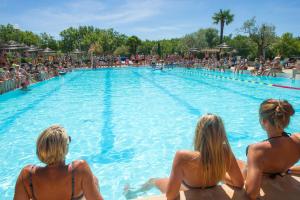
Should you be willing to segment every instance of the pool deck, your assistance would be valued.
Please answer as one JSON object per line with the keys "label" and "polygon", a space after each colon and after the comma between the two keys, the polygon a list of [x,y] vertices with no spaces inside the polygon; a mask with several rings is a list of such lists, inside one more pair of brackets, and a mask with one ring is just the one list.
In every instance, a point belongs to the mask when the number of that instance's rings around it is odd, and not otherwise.
{"label": "pool deck", "polygon": [[[300,175],[298,176],[286,176],[282,177],[278,176],[274,179],[264,178],[260,192],[260,196],[259,199],[272,200],[280,200],[284,199],[289,200],[294,200],[299,199],[300,193]],[[220,199],[221,200],[232,200],[230,199],[239,200],[246,200],[245,193],[244,189],[236,189],[224,184],[211,189],[201,190],[189,190],[184,192],[180,192],[180,198],[177,198],[177,200],[199,200],[203,199],[216,200]],[[156,195],[158,196],[142,197],[135,200],[168,200],[164,195]]]}

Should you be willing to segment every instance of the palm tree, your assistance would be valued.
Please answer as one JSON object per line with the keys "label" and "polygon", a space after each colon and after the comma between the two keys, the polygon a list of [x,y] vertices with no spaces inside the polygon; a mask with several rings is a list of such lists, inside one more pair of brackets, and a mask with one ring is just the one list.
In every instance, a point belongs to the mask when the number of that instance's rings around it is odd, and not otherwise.
{"label": "palm tree", "polygon": [[91,57],[91,67],[93,67],[94,61],[93,56],[94,58],[94,53],[97,55],[101,54],[102,52],[103,54],[103,49],[100,43],[96,42],[96,43],[91,44],[89,48],[88,53],[90,53]]}
{"label": "palm tree", "polygon": [[215,24],[219,24],[220,22],[220,44],[224,43],[223,42],[223,35],[224,27],[225,23],[226,25],[230,24],[233,20],[234,19],[234,15],[230,13],[230,10],[223,10],[221,8],[219,12],[214,14],[212,18],[213,19],[213,23]]}

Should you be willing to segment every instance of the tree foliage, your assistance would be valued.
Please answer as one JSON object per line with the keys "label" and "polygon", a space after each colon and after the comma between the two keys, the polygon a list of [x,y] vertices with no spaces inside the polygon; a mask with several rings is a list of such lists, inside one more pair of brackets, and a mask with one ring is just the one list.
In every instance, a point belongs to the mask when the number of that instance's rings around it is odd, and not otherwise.
{"label": "tree foliage", "polygon": [[228,25],[234,20],[234,15],[230,13],[230,10],[223,10],[221,8],[219,12],[214,14],[212,18],[213,19],[213,23],[215,24],[219,24],[220,22],[220,43],[223,43],[223,36],[224,28],[225,24]]}
{"label": "tree foliage", "polygon": [[137,36],[132,36],[128,38],[126,43],[129,48],[129,51],[131,55],[135,55],[137,52],[138,46],[141,45],[142,42],[141,41]]}
{"label": "tree foliage", "polygon": [[300,40],[296,38],[294,38],[292,33],[285,33],[279,38],[278,38],[272,47],[272,49],[276,54],[286,58],[293,56],[300,55]]}
{"label": "tree foliage", "polygon": [[[187,55],[191,47],[200,49],[209,48],[213,48],[217,46],[220,40],[218,30],[213,28],[200,29],[197,31],[186,35],[180,38],[156,40],[142,40],[135,36],[127,36],[118,32],[113,29],[102,29],[91,26],[87,26],[71,27],[64,30],[60,33],[60,38],[58,39],[46,33],[37,34],[30,31],[24,31],[10,24],[5,25],[0,25],[0,43],[5,43],[11,40],[28,45],[34,45],[40,48],[44,48],[48,47],[54,50],[66,53],[79,49],[83,51],[92,53],[92,55],[115,55],[128,56],[137,54],[152,55],[159,55],[163,58],[170,54]],[[254,17],[244,23],[241,29],[247,35],[231,35],[223,36],[222,40],[237,50],[237,55],[253,59],[258,56],[274,57],[276,55],[280,55],[284,57],[300,56],[300,37],[296,37],[289,33],[285,33],[279,37],[275,35],[275,26],[264,23],[258,26]],[[224,25],[229,24],[233,19],[233,17],[221,18],[220,12],[213,17],[216,23],[220,23],[224,18]],[[231,15],[230,12],[222,11],[222,15]]]}
{"label": "tree foliage", "polygon": [[248,34],[251,40],[257,44],[258,50],[257,55],[260,57],[265,58],[267,48],[274,42],[276,37],[275,30],[275,26],[264,23],[260,25],[259,26],[256,22],[256,20],[254,16],[252,19],[245,21],[242,27],[243,32]]}
{"label": "tree foliage", "polygon": [[129,54],[129,50],[127,46],[122,45],[122,46],[116,48],[116,49],[113,54],[116,56],[128,56]]}

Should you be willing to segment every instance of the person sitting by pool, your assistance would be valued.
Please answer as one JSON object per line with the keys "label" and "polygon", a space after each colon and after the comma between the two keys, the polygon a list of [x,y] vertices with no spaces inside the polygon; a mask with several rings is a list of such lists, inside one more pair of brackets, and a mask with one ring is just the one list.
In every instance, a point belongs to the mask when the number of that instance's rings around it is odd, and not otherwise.
{"label": "person sitting by pool", "polygon": [[220,181],[224,181],[227,184],[235,187],[242,188],[244,184],[244,180],[236,159],[232,152],[230,145],[228,141],[223,123],[221,118],[213,114],[206,114],[198,121],[195,132],[194,143],[194,151],[186,151],[188,150],[177,151],[174,158],[171,174],[169,178],[151,179],[139,189],[135,191],[132,191],[127,187],[124,195],[128,198],[136,197],[136,193],[144,192],[154,186],[158,187],[160,191],[166,194],[168,200],[173,200],[177,198],[180,190],[199,189],[206,189],[215,187]]}
{"label": "person sitting by pool", "polygon": [[276,57],[275,57],[270,69],[268,70],[267,75],[270,76],[270,75],[274,77],[276,77],[276,73],[278,73],[282,72],[282,66],[280,64],[280,57],[278,56]]}
{"label": "person sitting by pool", "polygon": [[295,79],[297,74],[300,74],[300,60],[297,60],[295,65],[292,70],[292,79]]}
{"label": "person sitting by pool", "polygon": [[256,199],[259,194],[263,175],[273,178],[277,175],[282,175],[285,173],[292,173],[299,174],[300,171],[298,166],[293,166],[300,159],[300,133],[291,135],[283,130],[289,125],[290,118],[295,112],[291,104],[285,100],[268,99],[261,103],[259,111],[260,122],[262,127],[267,133],[268,139],[258,143],[248,146],[246,151],[247,157],[247,166],[244,166],[245,186],[247,196],[251,199]]}
{"label": "person sitting by pool", "polygon": [[253,66],[254,68],[250,70],[251,75],[257,75],[259,71],[260,67],[260,61],[259,63],[258,58],[255,58],[254,65]]}
{"label": "person sitting by pool", "polygon": [[103,200],[103,199],[97,187],[99,181],[93,175],[89,166],[85,161],[77,160],[67,165],[65,163],[65,157],[68,152],[68,146],[71,141],[71,137],[67,135],[66,130],[62,127],[57,125],[53,125],[42,132],[37,139],[37,148],[36,150],[38,158],[47,165],[45,167],[30,165],[23,168],[17,180],[15,188],[14,200],[34,199],[32,200],[41,199],[45,200],[50,199],[65,199],[78,200],[84,198],[94,200]]}

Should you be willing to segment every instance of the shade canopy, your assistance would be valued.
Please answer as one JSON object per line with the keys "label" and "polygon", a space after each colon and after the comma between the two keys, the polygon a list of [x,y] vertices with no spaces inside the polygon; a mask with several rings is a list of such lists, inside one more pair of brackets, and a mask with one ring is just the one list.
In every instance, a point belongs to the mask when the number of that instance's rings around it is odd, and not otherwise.
{"label": "shade canopy", "polygon": [[206,49],[202,49],[201,52],[206,53],[216,53],[220,52],[220,49],[214,48],[204,48]]}
{"label": "shade canopy", "polygon": [[25,51],[28,52],[37,52],[40,50],[37,48],[33,45],[32,45]]}
{"label": "shade canopy", "polygon": [[231,47],[225,43],[223,43],[219,45],[218,44],[217,48],[222,49],[230,49]]}
{"label": "shade canopy", "polygon": [[190,47],[189,52],[199,52],[201,51],[197,48],[191,48]]}
{"label": "shade canopy", "polygon": [[20,44],[16,42],[11,40],[12,41],[7,42],[6,44],[2,44],[0,47],[0,49],[5,50],[25,50],[29,48],[29,47],[24,44]]}
{"label": "shade canopy", "polygon": [[47,47],[47,48],[42,51],[42,53],[47,54],[55,53],[55,51]]}
{"label": "shade canopy", "polygon": [[239,52],[235,49],[234,49],[228,53],[235,54]]}
{"label": "shade canopy", "polygon": [[76,49],[71,53],[74,54],[82,54],[84,52],[79,50],[80,49]]}

